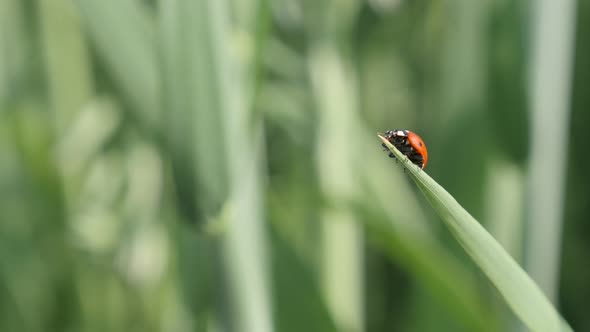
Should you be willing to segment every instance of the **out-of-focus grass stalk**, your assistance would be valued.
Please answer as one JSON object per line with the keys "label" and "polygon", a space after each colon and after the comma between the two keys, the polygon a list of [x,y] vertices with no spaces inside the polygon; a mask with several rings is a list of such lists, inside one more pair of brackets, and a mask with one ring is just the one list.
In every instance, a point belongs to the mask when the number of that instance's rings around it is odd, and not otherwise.
{"label": "out-of-focus grass stalk", "polygon": [[[524,203],[525,197],[526,179],[524,170],[510,161],[502,159],[499,155],[493,154],[487,161],[485,191],[485,224],[490,232],[514,259],[522,265],[523,255],[522,251],[523,243],[524,211],[525,207]],[[516,331],[525,329],[523,323],[513,317],[502,303],[498,301],[497,309],[504,314],[504,328]]]}
{"label": "out-of-focus grass stalk", "polygon": [[5,0],[0,2],[0,112],[12,87],[19,83],[18,78],[24,74],[25,64],[27,58],[25,54],[27,48],[26,46],[24,33],[25,25],[23,18],[22,5],[19,0]]}
{"label": "out-of-focus grass stalk", "polygon": [[[217,69],[210,45],[211,33],[204,1],[169,0],[160,2],[160,28],[161,38],[163,103],[165,110],[163,114],[164,130],[170,153],[174,162],[175,176],[183,182],[178,184],[179,195],[189,192],[194,192],[199,207],[206,216],[216,213],[227,194],[227,175],[224,151],[225,137],[220,137],[214,140],[210,137],[218,136],[222,130],[222,116],[219,110],[219,91],[213,75]],[[190,186],[196,186],[193,191]]]}
{"label": "out-of-focus grass stalk", "polygon": [[[254,80],[249,81],[246,73],[252,65],[251,55],[253,36],[252,31],[232,20],[229,0],[191,1],[170,0],[160,2],[163,64],[164,102],[168,110],[165,116],[168,140],[176,162],[181,164],[179,168],[192,169],[197,186],[196,197],[204,214],[221,213],[217,217],[223,230],[220,243],[223,271],[226,275],[228,301],[220,301],[230,306],[229,317],[221,317],[218,322],[213,318],[209,320],[212,325],[238,331],[273,331],[273,326],[267,276],[261,181],[263,154],[261,136],[261,123],[252,115],[251,100]],[[248,6],[237,16],[244,15],[244,10],[254,11],[255,23],[259,3],[255,0],[252,7]],[[220,204],[228,200],[222,213],[217,210]]]}
{"label": "out-of-focus grass stalk", "polygon": [[516,165],[500,159],[490,160],[487,173],[486,194],[486,217],[490,232],[517,261],[522,261],[522,247],[524,187],[524,182],[525,178],[520,168]]}
{"label": "out-of-focus grass stalk", "polygon": [[154,24],[142,5],[137,1],[121,1],[105,0],[101,1],[87,0],[75,0],[79,9],[87,32],[95,45],[98,55],[125,98],[133,107],[140,124],[153,129],[159,126],[159,119],[158,109],[160,105],[160,90],[156,54]]}
{"label": "out-of-focus grass stalk", "polygon": [[307,37],[309,41],[309,49],[307,55],[307,66],[318,115],[316,157],[318,177],[327,204],[322,212],[322,247],[320,272],[322,291],[331,314],[337,327],[344,331],[363,331],[365,322],[363,306],[364,296],[363,238],[360,225],[349,204],[357,188],[358,178],[353,165],[356,157],[353,153],[356,141],[348,139],[356,136],[359,120],[358,79],[353,66],[353,61],[347,48],[350,42],[347,38],[359,12],[361,2],[356,0],[348,0],[336,2],[304,2],[307,26]]}
{"label": "out-of-focus grass stalk", "polygon": [[10,9],[9,5],[12,5],[12,3],[7,1],[2,1],[0,4],[0,110],[1,112],[7,93],[8,87],[8,68],[10,68],[7,57],[5,53],[7,49],[6,45],[9,45],[7,38],[8,36],[6,24],[6,16],[10,17]]}
{"label": "out-of-focus grass stalk", "polygon": [[39,18],[41,26],[45,65],[49,89],[50,106],[53,116],[53,130],[59,167],[65,198],[66,217],[72,222],[72,213],[76,208],[76,201],[79,196],[78,190],[81,183],[80,171],[95,150],[88,147],[99,147],[79,138],[98,132],[87,128],[97,128],[93,122],[97,120],[88,112],[81,116],[84,106],[88,104],[94,93],[94,87],[89,60],[89,55],[76,10],[73,4],[66,0],[38,0],[39,6]]}
{"label": "out-of-focus grass stalk", "polygon": [[[337,325],[343,331],[362,331],[364,325],[363,302],[363,264],[362,257],[363,245],[361,229],[351,209],[339,205],[351,198],[355,190],[354,158],[352,144],[348,138],[355,136],[354,131],[358,104],[355,78],[350,65],[338,50],[335,44],[328,42],[319,42],[312,46],[309,55],[309,68],[312,85],[317,101],[319,116],[319,127],[317,155],[317,166],[322,188],[329,203],[323,213],[322,228],[322,258],[321,262],[322,286],[326,301]],[[331,203],[338,207],[332,208]]]}
{"label": "out-of-focus grass stalk", "polygon": [[532,41],[529,91],[531,110],[531,153],[529,162],[528,205],[528,216],[525,232],[525,267],[551,301],[555,302],[558,284],[564,197],[565,171],[567,159],[569,115],[574,39],[576,0],[557,1],[540,0],[532,2],[533,12]]}
{"label": "out-of-focus grass stalk", "polygon": [[63,135],[73,119],[92,96],[94,88],[89,63],[88,51],[82,34],[78,15],[71,1],[61,0],[38,0],[42,34],[44,43],[44,52],[50,91],[50,95],[58,138]]}
{"label": "out-of-focus grass stalk", "polygon": [[[206,11],[202,14],[208,16],[210,46],[214,56],[216,66],[211,84],[216,84],[220,108],[224,122],[224,131],[218,134],[225,138],[226,145],[227,169],[229,173],[229,194],[226,217],[227,228],[222,240],[223,256],[230,288],[230,297],[232,310],[235,314],[233,325],[236,331],[256,331],[265,332],[273,330],[269,282],[267,275],[267,261],[261,181],[263,166],[263,156],[262,123],[252,114],[252,101],[253,83],[246,75],[253,64],[250,47],[238,48],[236,37],[250,46],[254,45],[254,34],[252,28],[238,23],[234,25],[231,20],[230,2],[226,0],[210,0],[205,3]],[[252,8],[258,11],[261,5],[258,1],[251,1]]]}
{"label": "out-of-focus grass stalk", "polygon": [[[75,227],[74,214],[78,208],[81,180],[80,170],[96,150],[88,147],[97,147],[86,140],[81,140],[80,136],[90,135],[87,128],[95,128],[94,118],[87,113],[82,117],[84,107],[94,94],[94,87],[86,41],[82,33],[78,15],[73,4],[67,0],[38,0],[40,26],[50,103],[53,129],[56,157],[64,191],[66,219],[70,227]],[[92,282],[85,270],[77,268],[78,264],[74,262],[71,267],[74,274],[74,285],[80,293],[80,307],[85,318],[82,325],[95,323],[92,312],[96,283]],[[69,273],[66,268],[60,273]],[[63,229],[64,235],[70,229]],[[89,153],[79,153],[81,151]]]}
{"label": "out-of-focus grass stalk", "polygon": [[448,2],[449,28],[446,46],[442,50],[442,80],[440,88],[442,95],[441,101],[443,105],[431,105],[436,109],[440,109],[442,125],[449,129],[464,118],[468,118],[467,113],[482,112],[482,106],[485,96],[485,82],[486,74],[484,70],[486,57],[485,42],[486,38],[486,22],[489,4],[485,1],[454,0]]}

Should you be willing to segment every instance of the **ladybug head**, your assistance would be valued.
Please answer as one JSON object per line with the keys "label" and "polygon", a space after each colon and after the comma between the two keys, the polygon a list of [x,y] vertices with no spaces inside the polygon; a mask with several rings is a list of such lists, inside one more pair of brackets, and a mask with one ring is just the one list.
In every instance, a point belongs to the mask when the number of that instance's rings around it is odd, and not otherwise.
{"label": "ladybug head", "polygon": [[387,139],[399,137],[407,137],[408,135],[408,134],[407,130],[393,129],[395,130],[388,130],[384,133],[384,137]]}
{"label": "ladybug head", "polygon": [[385,131],[383,135],[385,138],[389,138],[394,136],[394,131],[392,130],[389,130]]}

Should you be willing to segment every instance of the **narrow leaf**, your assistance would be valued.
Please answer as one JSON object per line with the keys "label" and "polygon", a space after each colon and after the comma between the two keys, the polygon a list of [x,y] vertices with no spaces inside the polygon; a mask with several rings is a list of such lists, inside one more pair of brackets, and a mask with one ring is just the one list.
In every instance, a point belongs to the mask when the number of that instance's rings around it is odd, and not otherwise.
{"label": "narrow leaf", "polygon": [[377,135],[402,164],[449,229],[452,234],[499,291],[515,314],[533,331],[572,331],[571,327],[563,319],[534,282],[516,262],[488,232],[441,186],[417,166],[415,165],[382,136]]}
{"label": "narrow leaf", "polygon": [[160,85],[160,79],[158,71],[156,52],[156,43],[154,35],[154,22],[147,9],[138,1],[118,1],[110,0],[104,1],[82,0],[75,1],[79,10],[82,24],[85,28],[101,62],[105,64],[106,69],[113,78],[117,87],[133,108],[139,121],[149,129],[159,129]]}

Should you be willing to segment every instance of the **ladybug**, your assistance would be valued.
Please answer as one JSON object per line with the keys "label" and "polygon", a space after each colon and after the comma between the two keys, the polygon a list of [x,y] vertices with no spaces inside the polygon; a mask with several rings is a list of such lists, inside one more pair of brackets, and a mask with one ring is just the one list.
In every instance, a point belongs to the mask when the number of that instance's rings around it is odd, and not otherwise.
{"label": "ladybug", "polygon": [[[428,154],[426,146],[422,139],[413,131],[396,129],[386,131],[383,136],[413,163],[420,167],[422,169],[424,169],[428,160]],[[395,158],[394,154],[390,152],[388,157]],[[386,148],[385,144],[381,144]]]}

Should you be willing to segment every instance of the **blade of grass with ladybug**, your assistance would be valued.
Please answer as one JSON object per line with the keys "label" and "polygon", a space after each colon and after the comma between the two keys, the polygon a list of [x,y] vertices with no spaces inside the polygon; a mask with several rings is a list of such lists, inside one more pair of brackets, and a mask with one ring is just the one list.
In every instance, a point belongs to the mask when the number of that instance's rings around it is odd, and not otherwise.
{"label": "blade of grass with ladybug", "polygon": [[455,238],[497,289],[517,317],[521,319],[526,326],[533,331],[573,331],[569,325],[561,316],[533,280],[489,233],[441,186],[397,149],[382,135],[377,135],[386,147],[394,154],[396,158],[405,169],[448,228]]}

